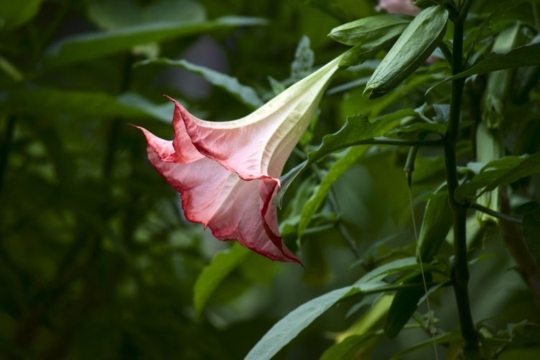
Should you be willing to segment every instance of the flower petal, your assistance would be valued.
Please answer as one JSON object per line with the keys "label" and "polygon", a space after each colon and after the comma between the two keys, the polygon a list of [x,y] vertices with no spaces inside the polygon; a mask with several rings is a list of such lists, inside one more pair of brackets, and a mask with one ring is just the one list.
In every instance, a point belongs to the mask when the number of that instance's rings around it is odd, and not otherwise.
{"label": "flower petal", "polygon": [[[278,235],[278,230],[275,206],[270,203],[276,187],[276,182],[245,181],[239,178],[237,174],[229,171],[218,163],[204,156],[198,157],[190,151],[185,151],[178,155],[175,151],[180,142],[174,141],[166,141],[155,136],[143,128],[138,127],[146,136],[148,157],[152,164],[174,189],[181,193],[182,207],[188,221],[201,223],[210,228],[215,237],[222,241],[231,240],[237,240],[240,244],[273,260],[289,262],[300,262],[286,247]],[[180,161],[186,159],[191,160],[186,163]],[[175,135],[178,129],[175,125]],[[260,195],[266,196],[263,200]]]}
{"label": "flower petal", "polygon": [[276,209],[272,202],[280,186],[279,177],[289,155],[307,127],[329,80],[338,67],[340,56],[314,73],[289,88],[250,115],[236,121],[222,122],[210,122],[198,119],[185,110],[178,102],[169,98],[175,105],[173,121],[175,136],[172,142],[165,141],[140,128],[146,136],[148,157],[158,172],[181,194],[183,207],[187,220],[207,225],[219,240],[236,240],[246,247],[274,260],[300,262],[286,247],[279,236]]}
{"label": "flower petal", "polygon": [[175,101],[176,108],[174,122],[183,121],[187,132],[193,144],[199,152],[221,164],[226,168],[237,173],[241,178],[246,180],[272,177],[278,179],[285,163],[292,150],[308,126],[324,90],[330,78],[337,69],[341,58],[340,56],[314,73],[293,85],[273,99],[251,114],[239,120],[224,122],[210,122],[199,119],[190,114]]}

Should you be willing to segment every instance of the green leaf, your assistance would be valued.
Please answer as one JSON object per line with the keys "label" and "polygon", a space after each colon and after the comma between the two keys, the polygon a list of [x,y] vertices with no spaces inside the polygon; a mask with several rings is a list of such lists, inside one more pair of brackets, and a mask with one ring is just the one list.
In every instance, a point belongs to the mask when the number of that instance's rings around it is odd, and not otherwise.
{"label": "green leaf", "polygon": [[171,123],[174,110],[174,105],[169,101],[158,105],[153,103],[144,97],[138,94],[129,92],[121,95],[116,98],[120,104],[128,106],[133,109],[137,109],[152,117],[157,120],[160,120],[167,123]]}
{"label": "green leaf", "polygon": [[[393,338],[397,336],[401,330],[409,320],[417,308],[420,300],[425,294],[425,291],[423,286],[416,287],[400,290],[395,296],[387,316],[384,331],[389,338]],[[404,285],[419,284],[423,284],[423,279],[422,275],[419,275],[405,282]],[[432,273],[426,273],[425,278],[427,283],[432,281]]]}
{"label": "green leaf", "polygon": [[472,266],[477,264],[486,260],[492,259],[498,257],[494,254],[486,253],[487,254],[482,254],[477,257],[473,259],[472,259],[468,262],[469,266]]}
{"label": "green leaf", "polygon": [[445,82],[477,74],[481,74],[494,71],[509,69],[527,66],[536,66],[540,65],[540,43],[537,42],[516,48],[504,54],[494,54],[480,61],[468,69],[458,74],[449,77],[434,85],[426,91],[426,94],[430,92],[435,87]]}
{"label": "green leaf", "polygon": [[[483,113],[482,120],[488,129],[499,129],[503,123],[503,112],[505,105],[505,99],[509,92],[514,70],[503,70],[501,71],[496,71],[488,75],[486,87],[483,98]],[[506,53],[516,46],[520,36],[521,24],[518,22],[513,26],[504,30],[497,36],[492,49],[494,53]],[[477,145],[481,149],[481,143]]]}
{"label": "green leaf", "polygon": [[418,240],[422,263],[429,263],[437,253],[445,240],[452,224],[453,217],[448,198],[446,184],[437,189],[427,203]]}
{"label": "green leaf", "polygon": [[431,133],[442,135],[446,134],[446,126],[441,123],[436,123],[418,122],[413,124],[396,127],[389,132],[388,135],[395,135],[400,138],[407,138],[418,139],[420,134]]}
{"label": "green leaf", "polygon": [[291,73],[290,78],[292,82],[296,82],[301,80],[312,72],[314,61],[314,53],[310,46],[310,41],[307,36],[303,36],[300,41],[296,49],[295,54],[295,58],[291,65]]}
{"label": "green leaf", "polygon": [[303,206],[310,196],[315,182],[315,175],[312,175],[299,184],[295,189],[294,196],[289,202],[285,213],[285,217],[284,221],[280,221],[279,232],[283,238],[288,235],[296,236],[298,223]]}
{"label": "green leaf", "polygon": [[366,292],[373,292],[379,290],[383,291],[386,287],[384,283],[377,282],[375,283],[367,283],[353,286],[349,286],[329,292],[302,305],[290,313],[273,326],[246,356],[245,360],[269,360],[282,348],[286,345],[317,318],[332,306],[342,299],[350,295]]}
{"label": "green leaf", "polygon": [[436,116],[435,121],[440,122],[438,123],[446,124],[448,121],[450,109],[450,105],[448,104],[433,104],[432,106],[436,113]]}
{"label": "green leaf", "polygon": [[151,117],[160,121],[171,122],[173,107],[171,103],[166,103],[162,105],[155,105],[142,96],[132,93],[127,93],[117,97],[102,92],[72,91],[53,89],[35,89],[17,88],[2,93],[0,97],[0,112],[17,114],[52,115],[65,115],[86,117],[90,116],[101,117],[120,117],[124,119],[134,119]]}
{"label": "green leaf", "polygon": [[540,173],[540,152],[532,155],[525,159],[516,166],[510,170],[509,170],[503,175],[494,180],[489,184],[486,187],[483,192],[494,190],[497,186],[509,184],[518,180],[521,178],[527,177],[535,174]]}
{"label": "green leaf", "polygon": [[[372,123],[363,117],[358,116],[353,118],[349,118],[344,126],[337,133],[328,135],[323,138],[323,142],[318,149],[308,154],[308,161],[305,166],[313,163],[331,153],[345,148],[365,143],[369,140],[379,136],[383,135],[396,126],[404,117],[417,115],[412,109],[404,109],[388,115],[385,115],[376,121]],[[350,149],[332,165],[316,190],[304,207],[301,217],[298,229],[298,236],[301,237],[304,233],[314,215],[324,200],[331,187],[344,172],[348,169],[367,151],[368,147],[364,146]]]}
{"label": "green leaf", "polygon": [[[424,264],[431,262],[445,240],[452,224],[452,211],[448,202],[447,189],[445,184],[436,190],[433,197],[431,197],[427,204],[418,241],[421,259]],[[385,333],[391,338],[397,335],[415,312],[418,306],[419,301],[426,295],[423,287],[421,288],[409,288],[398,291],[393,301],[389,311],[385,326]],[[423,277],[420,275],[412,279],[405,282],[405,284],[419,284],[423,283]],[[426,282],[430,282],[432,277],[431,273],[425,273]],[[426,270],[425,264],[423,269]]]}
{"label": "green leaf", "polygon": [[[492,131],[485,125],[489,123],[494,124],[492,120],[497,119],[502,120],[502,115],[492,109],[490,112],[489,121],[486,117],[477,125],[476,134],[476,158],[478,162],[486,163],[504,157],[505,151],[505,146],[498,130]],[[477,197],[477,203],[495,211],[499,211],[500,207],[500,195],[498,191],[491,193],[485,193]],[[498,219],[482,212],[477,212],[477,219],[481,222],[492,222],[497,223]],[[492,80],[499,77],[500,73],[505,73],[500,71],[490,74],[488,83],[494,88],[495,84]],[[489,93],[490,89],[486,89],[485,95]],[[497,84],[500,86],[503,84]]]}
{"label": "green leaf", "polygon": [[353,335],[348,337],[341,342],[332,346],[325,351],[319,360],[332,360],[336,359],[343,360],[351,360],[355,359],[356,354],[360,349],[367,341],[371,339],[375,336],[379,337],[381,335],[376,335],[375,332],[367,332],[361,335]]}
{"label": "green leaf", "polygon": [[347,118],[345,124],[338,132],[324,136],[322,143],[317,149],[308,154],[309,163],[313,163],[321,159],[331,153],[353,146],[365,144],[367,140],[372,140],[387,133],[392,129],[398,125],[400,121],[408,117],[417,116],[417,113],[411,109],[403,109],[387,115],[384,115],[372,122],[369,121],[365,116],[359,115]]}
{"label": "green leaf", "polygon": [[231,249],[217,253],[211,263],[207,266],[206,266],[197,279],[194,288],[194,305],[196,316],[200,316],[210,296],[224,278],[244,261],[249,253],[248,249],[243,247],[236,242]]}
{"label": "green leaf", "polygon": [[455,331],[453,332],[439,335],[412,346],[405,350],[393,356],[390,360],[397,360],[403,357],[420,349],[429,347],[433,347],[433,344],[442,344],[456,341],[461,340],[461,335],[459,331]]}
{"label": "green leaf", "polygon": [[384,14],[364,18],[351,22],[342,25],[332,29],[328,36],[342,44],[355,46],[371,42],[375,40],[386,41],[397,38],[409,24],[413,17],[399,14]]}
{"label": "green leaf", "polygon": [[286,192],[289,187],[293,182],[298,175],[304,170],[307,164],[307,160],[306,160],[293,168],[285,174],[280,178],[281,187],[273,200],[273,204],[281,208],[283,199]]}
{"label": "green leaf", "polygon": [[179,23],[183,24],[201,22],[206,20],[206,16],[204,8],[196,1],[190,0],[170,0],[151,3],[146,6],[138,6],[135,2],[128,0],[94,0],[89,3],[88,10],[89,17],[102,29],[113,29],[144,24],[163,22]]}
{"label": "green leaf", "polygon": [[344,297],[356,287],[350,286],[335,290],[305,303],[290,313],[273,326],[246,356],[245,360],[260,360],[271,359],[280,349],[286,345],[318,317],[328,309]]}
{"label": "green leaf", "polygon": [[406,27],[412,18],[404,15],[390,14],[385,14],[361,19],[338,27],[333,29],[329,35],[333,39],[348,45],[354,45],[354,47],[345,53],[339,65],[341,67],[346,67],[358,65],[371,58],[375,57],[381,50],[390,48],[398,38]]}
{"label": "green leaf", "polygon": [[201,76],[212,84],[223,89],[245,104],[252,109],[256,109],[263,105],[262,101],[254,90],[250,87],[240,84],[236,78],[227,75],[202,66],[195,65],[185,60],[172,60],[164,58],[159,58],[142,61],[135,64],[135,67],[152,64],[161,64],[175,66],[197,74]]}
{"label": "green leaf", "polygon": [[[389,294],[384,295],[382,294],[371,301],[365,301],[374,296],[366,296],[349,311],[348,318],[352,311],[363,304],[371,307],[365,311],[357,322],[343,332],[336,334],[335,338],[338,343],[327,349],[320,360],[343,359],[348,359],[353,360],[357,359],[372,358],[372,353],[377,344],[377,341],[384,335],[381,330],[375,331],[371,330],[378,328],[381,320],[386,316],[392,300],[394,296]],[[368,336],[368,338],[360,339],[361,336]]]}
{"label": "green leaf", "polygon": [[[488,191],[487,186],[493,183],[506,174],[510,173],[509,177],[516,166],[525,160],[523,157],[507,156],[500,159],[492,161],[483,166],[479,174],[469,181],[457,187],[454,196],[456,201],[460,202],[464,201],[466,197],[475,195],[476,191],[486,187],[485,191]],[[495,189],[496,185],[489,190]]]}
{"label": "green leaf", "polygon": [[232,27],[262,25],[266,24],[265,20],[259,18],[241,17],[223,17],[216,20],[198,23],[180,24],[175,22],[153,23],[121,28],[116,30],[95,32],[81,35],[71,36],[52,45],[46,52],[42,65],[47,69],[63,66],[81,61],[85,61],[128,50],[137,45],[164,41],[178,37],[191,35],[203,32],[221,30]]}
{"label": "green leaf", "polygon": [[357,87],[360,87],[364,85],[368,82],[370,77],[368,75],[367,77],[363,77],[334,87],[330,89],[326,92],[327,95],[331,95],[353,89]]}
{"label": "green leaf", "polygon": [[362,157],[368,148],[366,147],[355,147],[346,151],[344,155],[334,162],[318,186],[314,188],[314,192],[304,207],[300,219],[298,227],[298,237],[301,238],[318,209],[326,197],[330,189],[340,176]]}
{"label": "green leaf", "polygon": [[11,30],[31,20],[36,15],[43,0],[31,0],[15,1],[5,0],[0,2],[0,19],[3,20],[3,27],[0,28],[3,31]]}
{"label": "green leaf", "polygon": [[307,0],[306,2],[318,8],[323,12],[336,18],[342,21],[349,21],[374,15],[376,14],[373,4],[369,1],[361,0],[363,1],[353,0],[334,0],[330,1],[326,0]]}
{"label": "green leaf", "polygon": [[[10,77],[14,82],[21,82],[24,78],[24,76],[16,66],[12,63],[2,56],[0,54],[0,71],[4,73]],[[0,19],[0,29],[1,27],[1,17]]]}
{"label": "green leaf", "polygon": [[346,52],[340,62],[339,65],[340,68],[344,68],[361,64],[370,59],[375,57],[379,51],[389,46],[392,42],[387,43],[385,42],[373,41],[368,45],[372,45],[370,49],[366,50],[364,44],[356,46]]}
{"label": "green leaf", "polygon": [[376,279],[380,280],[385,277],[396,273],[397,272],[418,268],[418,263],[416,257],[408,257],[406,258],[398,259],[391,262],[378,267],[374,269],[360,279],[359,282],[367,282]]}

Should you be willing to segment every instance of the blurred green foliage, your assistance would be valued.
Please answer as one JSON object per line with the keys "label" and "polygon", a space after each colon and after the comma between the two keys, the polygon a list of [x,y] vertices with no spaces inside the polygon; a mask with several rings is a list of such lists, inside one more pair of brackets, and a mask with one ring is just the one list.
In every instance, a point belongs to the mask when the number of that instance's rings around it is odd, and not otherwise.
{"label": "blurred green foliage", "polygon": [[[0,2],[0,359],[242,359],[271,327],[293,310],[311,316],[309,323],[299,323],[297,317],[285,318],[285,329],[297,328],[299,335],[278,344],[276,359],[354,358],[433,358],[429,331],[436,326],[438,347],[451,359],[457,358],[461,343],[453,293],[448,283],[453,259],[451,235],[447,236],[448,210],[437,189],[445,181],[443,151],[432,147],[419,150],[412,179],[412,208],[404,169],[409,147],[351,145],[385,133],[393,139],[408,140],[445,133],[449,98],[449,66],[441,52],[434,63],[421,67],[387,96],[368,101],[360,94],[386,51],[379,48],[361,63],[340,72],[321,103],[320,112],[291,159],[286,171],[302,163],[313,149],[328,156],[298,175],[285,193],[280,219],[283,240],[298,253],[305,266],[276,263],[237,246],[216,241],[208,231],[184,219],[177,195],[147,163],[144,138],[130,124],[141,125],[163,138],[171,138],[172,105],[161,95],[173,96],[200,118],[219,121],[238,118],[311,71],[349,49],[326,36],[337,26],[376,14],[374,0],[257,1],[237,0],[24,0]],[[508,156],[489,165],[475,163],[474,130],[482,119],[481,102],[487,75],[475,75],[467,82],[463,110],[463,140],[458,146],[463,198],[505,184],[509,190],[508,212],[527,201],[540,201],[538,170],[540,97],[538,65],[526,59],[511,77],[499,132]],[[471,213],[467,227],[470,246],[472,311],[489,353],[502,358],[536,359],[540,351],[539,312],[502,239],[514,230],[498,226],[495,220],[478,222]],[[539,34],[539,1],[521,1],[498,9],[490,0],[476,0],[467,21],[465,45],[471,66],[500,65],[502,61],[487,57],[499,31],[517,26],[526,44]],[[422,243],[428,250],[425,266],[432,284],[430,295],[436,323],[427,325],[425,298],[412,297],[421,303],[413,317],[394,340],[381,336],[393,297],[402,284],[418,286],[418,267],[403,264],[416,255],[412,218],[419,224]],[[525,214],[527,242],[540,239],[537,210]],[[157,58],[175,59],[179,68],[158,63],[171,63]]]}

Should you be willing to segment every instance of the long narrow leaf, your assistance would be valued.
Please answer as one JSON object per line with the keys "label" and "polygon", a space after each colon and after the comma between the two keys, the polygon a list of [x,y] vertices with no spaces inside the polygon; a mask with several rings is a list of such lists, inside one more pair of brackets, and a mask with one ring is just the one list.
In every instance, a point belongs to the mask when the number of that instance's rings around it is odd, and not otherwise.
{"label": "long narrow leaf", "polygon": [[434,85],[426,91],[426,94],[430,92],[433,88],[443,83],[457,79],[466,77],[477,74],[481,74],[494,71],[509,69],[527,66],[536,66],[540,65],[540,43],[534,43],[516,48],[504,54],[494,54],[479,62],[468,69],[458,74],[449,77]]}
{"label": "long narrow leaf", "polygon": [[[417,115],[414,111],[409,109],[405,109],[383,116],[373,123],[362,117],[355,117],[347,120],[347,122],[337,133],[328,135],[323,138],[323,142],[319,148],[308,154],[308,160],[305,166],[314,163],[332,152],[356,145],[360,145],[369,139],[384,135],[390,130],[399,124],[404,117]],[[298,237],[302,236],[309,223],[324,200],[328,192],[337,179],[359,159],[364,155],[368,148],[367,146],[350,148],[346,154],[337,160],[331,167],[319,186],[306,204],[302,213],[298,231]]]}
{"label": "long narrow leaf", "polygon": [[170,123],[174,106],[169,102],[157,105],[142,96],[134,93],[126,93],[116,97],[103,92],[79,91],[70,91],[51,88],[16,88],[0,93],[0,113],[46,115],[62,115],[86,117],[120,117],[124,119],[145,118],[149,117]]}
{"label": "long narrow leaf", "polygon": [[128,50],[137,45],[158,42],[177,37],[233,27],[243,26],[262,25],[266,23],[264,19],[244,17],[225,17],[213,21],[194,23],[187,23],[167,22],[146,24],[107,31],[103,31],[69,37],[58,42],[50,47],[45,54],[44,63],[45,68],[55,68],[81,61],[85,61]]}
{"label": "long narrow leaf", "polygon": [[519,164],[509,171],[502,176],[493,181],[487,186],[483,192],[492,190],[501,185],[509,184],[521,178],[529,176],[535,174],[540,173],[540,152],[532,155],[524,160]]}
{"label": "long narrow leaf", "polygon": [[198,315],[199,317],[210,296],[224,278],[240,264],[244,261],[249,253],[249,250],[235,243],[231,249],[217,254],[212,261],[202,272],[197,279],[194,289],[194,306],[197,317]]}
{"label": "long narrow leaf", "polygon": [[202,66],[196,65],[184,60],[174,60],[163,58],[144,60],[134,65],[136,66],[140,66],[152,64],[161,64],[173,66],[181,68],[199,75],[208,81],[213,85],[221,88],[228,92],[252,109],[256,109],[264,104],[262,101],[254,90],[250,87],[240,84],[236,78],[227,75]]}
{"label": "long narrow leaf", "polygon": [[302,305],[290,313],[273,326],[246,356],[245,360],[267,360],[271,358],[317,318],[340,300],[352,293],[374,292],[378,290],[385,291],[387,287],[386,283],[376,282],[350,286],[335,290],[312,300]]}

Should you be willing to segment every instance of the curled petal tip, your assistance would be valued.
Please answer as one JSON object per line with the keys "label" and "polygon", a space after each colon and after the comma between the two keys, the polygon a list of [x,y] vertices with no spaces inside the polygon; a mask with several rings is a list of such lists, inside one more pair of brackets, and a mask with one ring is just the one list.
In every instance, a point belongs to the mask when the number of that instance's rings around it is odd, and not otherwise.
{"label": "curled petal tip", "polygon": [[177,101],[173,98],[168,95],[164,94],[161,95],[163,96],[172,102],[177,103]]}

